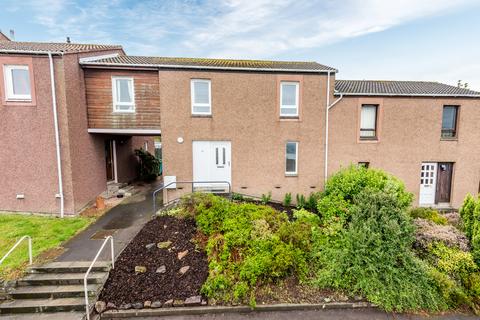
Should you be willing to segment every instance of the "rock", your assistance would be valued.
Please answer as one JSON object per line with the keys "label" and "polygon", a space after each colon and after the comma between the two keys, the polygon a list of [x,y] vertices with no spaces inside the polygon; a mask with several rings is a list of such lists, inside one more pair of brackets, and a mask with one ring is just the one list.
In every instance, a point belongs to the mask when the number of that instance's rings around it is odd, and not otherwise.
{"label": "rock", "polygon": [[167,227],[167,225],[164,225],[164,229],[168,228]]}
{"label": "rock", "polygon": [[150,249],[154,247],[155,245],[155,243],[150,243],[145,246],[147,248],[145,249]]}
{"label": "rock", "polygon": [[188,250],[184,250],[186,251],[179,252],[177,255],[178,259],[180,260],[185,257],[188,253]]}
{"label": "rock", "polygon": [[470,246],[467,237],[455,227],[450,225],[438,225],[430,221],[423,219],[417,218],[413,221],[416,226],[415,239],[414,248],[426,251],[430,243],[435,242],[441,242],[450,247],[456,247],[463,251],[468,251]]}
{"label": "rock", "polygon": [[202,297],[200,296],[192,296],[186,299],[185,300],[185,306],[197,306],[201,305],[202,299]]}
{"label": "rock", "polygon": [[179,299],[175,299],[173,302],[173,307],[180,307],[184,306],[184,300]]}
{"label": "rock", "polygon": [[128,303],[123,303],[125,304],[121,304],[119,308],[121,310],[127,310],[132,308],[132,304]]}
{"label": "rock", "polygon": [[145,273],[146,271],[147,270],[145,266],[135,266],[135,273]]}
{"label": "rock", "polygon": [[339,295],[338,297],[338,301],[345,302],[349,300],[349,298],[347,296],[343,295]]}
{"label": "rock", "polygon": [[110,302],[108,302],[106,306],[107,310],[112,310],[113,308],[113,310],[117,309],[117,307],[114,303]]}
{"label": "rock", "polygon": [[185,267],[181,267],[179,271],[180,274],[182,275],[186,273],[190,268],[190,266],[183,266]]}
{"label": "rock", "polygon": [[204,306],[208,305],[208,304],[207,300],[203,299],[202,298],[201,305]]}
{"label": "rock", "polygon": [[160,266],[158,269],[157,267],[156,273],[162,273],[160,274],[166,273],[166,267],[167,266],[164,265]]}
{"label": "rock", "polygon": [[175,234],[176,235],[180,232],[177,231],[173,233]]}
{"label": "rock", "polygon": [[100,301],[100,300],[95,303],[95,309],[97,313],[101,313],[105,311],[106,309],[106,303],[104,301]]}
{"label": "rock", "polygon": [[172,307],[174,302],[174,300],[172,299],[168,300],[163,304],[164,309],[165,308]]}
{"label": "rock", "polygon": [[144,305],[142,302],[135,302],[137,303],[133,303],[132,306],[134,309],[142,309]]}
{"label": "rock", "polygon": [[157,243],[157,247],[161,249],[165,249],[169,247],[172,243],[171,241],[163,241],[165,242],[161,242]]}
{"label": "rock", "polygon": [[324,302],[328,303],[332,301],[332,299],[327,297],[328,298],[324,298]]}
{"label": "rock", "polygon": [[150,301],[145,301],[143,305],[144,308],[150,308],[152,304],[152,302]]}
{"label": "rock", "polygon": [[154,301],[152,302],[150,307],[153,308],[161,308],[162,306],[162,302],[160,301]]}

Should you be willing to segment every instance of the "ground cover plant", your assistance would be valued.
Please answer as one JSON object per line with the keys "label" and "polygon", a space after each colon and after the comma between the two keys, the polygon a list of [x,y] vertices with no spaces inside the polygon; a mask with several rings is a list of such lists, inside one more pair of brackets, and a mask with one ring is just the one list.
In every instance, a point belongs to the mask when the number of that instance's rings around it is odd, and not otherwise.
{"label": "ground cover plant", "polygon": [[[62,242],[66,241],[88,226],[94,219],[85,217],[67,218],[61,219],[53,217],[13,214],[0,214],[0,255],[3,256],[23,235],[29,235],[33,238],[32,249],[34,261],[47,251],[52,250],[60,246]],[[5,279],[15,278],[21,274],[27,265],[28,261],[28,245],[26,239],[0,266],[0,278]]]}

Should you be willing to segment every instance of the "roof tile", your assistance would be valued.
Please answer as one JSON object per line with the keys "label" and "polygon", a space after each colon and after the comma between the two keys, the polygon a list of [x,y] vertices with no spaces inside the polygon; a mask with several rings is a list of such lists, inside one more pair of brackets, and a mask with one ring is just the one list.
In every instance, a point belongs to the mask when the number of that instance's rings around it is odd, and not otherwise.
{"label": "roof tile", "polygon": [[368,80],[335,80],[335,88],[336,92],[346,95],[372,95],[383,96],[387,95],[400,96],[469,96],[480,97],[480,93],[472,90],[444,84],[436,82],[416,81],[390,81]]}
{"label": "roof tile", "polygon": [[51,43],[29,42],[5,41],[0,41],[0,52],[5,51],[14,51],[37,52],[47,52],[45,51],[57,52],[70,53],[107,50],[116,49],[122,49],[122,46],[118,45],[89,44],[69,43]]}
{"label": "roof tile", "polygon": [[266,71],[273,71],[280,70],[302,72],[322,72],[329,71],[336,72],[335,68],[330,67],[314,62],[284,61],[248,60],[221,59],[201,58],[187,58],[165,57],[128,56],[118,56],[90,61],[82,63],[85,65],[102,65],[125,66],[141,66],[189,68],[222,69],[234,69],[238,70],[253,69],[260,69]]}

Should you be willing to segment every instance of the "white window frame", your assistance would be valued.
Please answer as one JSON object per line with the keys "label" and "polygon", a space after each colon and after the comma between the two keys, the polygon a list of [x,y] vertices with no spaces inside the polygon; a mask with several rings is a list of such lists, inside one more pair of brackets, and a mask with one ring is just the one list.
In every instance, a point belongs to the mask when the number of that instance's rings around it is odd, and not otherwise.
{"label": "white window frame", "polygon": [[[135,100],[135,84],[134,79],[133,77],[123,76],[112,76],[112,90],[113,112],[116,113],[135,113],[136,109]],[[128,80],[132,82],[132,90],[131,94],[132,98],[132,102],[121,102],[117,101],[117,93],[116,80],[118,80],[119,79]],[[131,108],[127,110],[123,109],[118,109],[117,106],[127,106]]]}
{"label": "white window frame", "polygon": [[[296,141],[287,141],[285,144],[285,175],[288,176],[294,176],[298,175],[298,155],[299,151],[298,149],[299,143]],[[287,145],[290,144],[295,144],[296,148],[295,159],[295,170],[294,172],[290,171],[287,171]]]}
{"label": "white window frame", "polygon": [[[212,114],[211,93],[211,80],[205,79],[191,79],[191,111],[192,115],[210,115]],[[208,83],[208,103],[195,103],[195,92],[194,87],[196,82],[201,83]],[[194,110],[195,106],[202,107],[209,107],[209,111],[205,112],[199,112]]]}
{"label": "white window frame", "polygon": [[[30,73],[29,66],[27,65],[4,65],[4,75],[5,85],[6,101],[32,101],[32,81]],[[15,94],[13,88],[13,83],[12,70],[16,69],[27,70],[29,74],[30,90],[30,95],[23,95]]]}
{"label": "white window frame", "polygon": [[[298,117],[299,115],[299,82],[291,81],[281,81],[280,84],[280,116],[283,117]],[[283,85],[295,85],[296,89],[295,105],[294,106],[290,105],[283,105]],[[295,109],[295,114],[286,114],[282,113],[282,109]]]}

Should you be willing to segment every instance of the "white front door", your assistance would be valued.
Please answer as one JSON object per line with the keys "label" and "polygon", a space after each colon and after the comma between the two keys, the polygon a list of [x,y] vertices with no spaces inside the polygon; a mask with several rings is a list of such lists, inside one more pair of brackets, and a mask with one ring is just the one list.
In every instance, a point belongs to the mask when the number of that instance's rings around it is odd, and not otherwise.
{"label": "white front door", "polygon": [[419,205],[422,206],[427,206],[435,204],[436,183],[437,175],[437,163],[424,162],[426,163],[422,163],[421,172],[420,182]]}
{"label": "white front door", "polygon": [[193,181],[197,181],[208,182],[195,184],[195,188],[226,189],[227,185],[224,183],[207,183],[210,181],[227,181],[231,183],[231,143],[228,141],[193,141]]}

